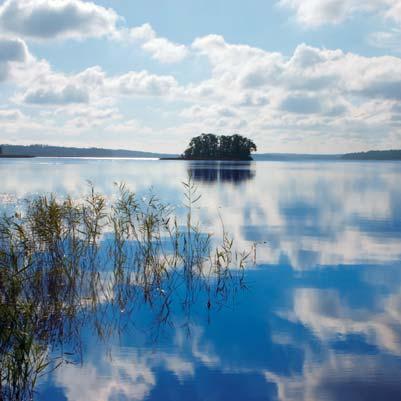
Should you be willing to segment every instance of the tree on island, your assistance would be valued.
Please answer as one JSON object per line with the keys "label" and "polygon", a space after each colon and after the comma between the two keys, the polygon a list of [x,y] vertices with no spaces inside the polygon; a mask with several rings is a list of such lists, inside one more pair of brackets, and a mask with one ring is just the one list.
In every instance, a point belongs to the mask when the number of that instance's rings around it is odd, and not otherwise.
{"label": "tree on island", "polygon": [[200,160],[204,159],[211,160],[252,160],[251,153],[257,150],[255,143],[249,139],[237,134],[229,136],[219,136],[210,133],[208,134],[202,134],[199,136],[192,138],[188,147],[183,154],[184,159]]}

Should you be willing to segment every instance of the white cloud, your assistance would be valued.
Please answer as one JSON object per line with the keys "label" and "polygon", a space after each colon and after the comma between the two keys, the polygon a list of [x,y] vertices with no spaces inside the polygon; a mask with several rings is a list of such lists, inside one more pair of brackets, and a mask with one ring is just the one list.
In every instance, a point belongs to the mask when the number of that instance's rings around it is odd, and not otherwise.
{"label": "white cloud", "polygon": [[[184,109],[180,112],[180,117],[189,121],[189,125],[184,126],[188,131],[197,130],[200,132],[211,132],[218,131],[231,132],[245,129],[247,125],[247,121],[233,107],[215,104],[208,106],[195,105]],[[195,127],[191,128],[191,124],[195,124]]]}
{"label": "white cloud", "polygon": [[66,39],[70,38],[77,39],[92,37],[107,37],[115,40],[139,43],[143,50],[150,54],[152,58],[163,63],[178,63],[188,56],[189,52],[185,45],[175,43],[163,37],[159,37],[149,23],[133,28],[126,28],[117,26],[119,21],[124,21],[113,9],[103,7],[89,1],[75,0],[6,0],[0,7],[0,32],[15,35],[29,39],[43,40]]}
{"label": "white cloud", "polygon": [[163,63],[174,63],[182,61],[188,54],[188,50],[185,45],[174,43],[163,37],[158,37],[156,33],[153,29],[150,24],[145,24],[130,30],[128,36],[134,40],[140,43],[143,50],[151,54],[153,58]]}
{"label": "white cloud", "polygon": [[167,97],[172,94],[173,91],[178,88],[178,84],[176,80],[173,76],[156,75],[145,71],[132,71],[122,75],[113,77],[109,79],[107,85],[115,91],[123,95],[135,95],[158,96],[162,96]]}
{"label": "white cloud", "polygon": [[401,59],[397,57],[367,57],[336,50],[319,49],[302,44],[298,46],[290,57],[245,45],[229,44],[219,35],[209,35],[195,40],[192,49],[206,58],[211,66],[211,77],[199,83],[190,85],[185,88],[185,93],[195,104],[190,112],[204,113],[205,107],[217,105],[222,108],[233,108],[236,113],[235,117],[221,119],[211,116],[199,122],[199,130],[208,124],[221,130],[231,130],[239,120],[247,123],[241,125],[241,131],[253,136],[260,143],[265,141],[270,143],[277,137],[284,141],[291,141],[292,146],[311,146],[306,144],[309,140],[326,142],[331,138],[341,137],[341,142],[362,148],[373,145],[378,140],[377,131],[382,133],[381,139],[386,138],[399,144],[401,137],[401,127],[394,106],[400,103],[401,67]]}
{"label": "white cloud", "polygon": [[[25,43],[18,39],[7,39],[7,47],[13,49],[2,53],[3,59],[20,61],[0,61],[7,69],[6,78],[16,85],[17,90],[10,100],[19,105],[36,106],[36,111],[59,110],[53,116],[72,132],[99,126],[104,119],[95,116],[95,110],[107,114],[110,109],[117,110],[107,127],[107,132],[128,132],[137,131],[170,132],[177,138],[182,135],[184,140],[196,133],[213,130],[224,133],[240,131],[256,139],[262,150],[264,144],[281,141],[295,145],[317,143],[326,144],[330,135],[335,139],[341,136],[341,142],[364,148],[369,144],[388,139],[393,147],[401,143],[401,121],[399,108],[401,103],[401,59],[397,57],[366,57],[338,50],[319,49],[301,43],[290,56],[245,45],[227,43],[222,36],[210,35],[193,40],[191,51],[199,60],[210,65],[210,76],[198,82],[182,84],[171,74],[155,74],[146,70],[126,72],[110,76],[98,65],[77,73],[67,74],[54,70],[46,60],[39,60],[30,55]],[[145,101],[161,102],[157,107],[162,110],[157,122],[142,116],[143,109],[131,116],[118,110],[125,98],[153,98]],[[150,26],[142,26],[134,35],[145,42],[155,34]],[[89,111],[83,115],[78,112],[79,107]],[[125,119],[130,122],[125,124],[120,120]]]}
{"label": "white cloud", "polygon": [[[331,98],[335,96],[360,96],[362,102],[364,98],[379,98],[393,100],[400,100],[401,72],[401,58],[388,56],[378,57],[366,57],[344,52],[340,50],[330,50],[314,48],[303,44],[298,46],[290,59],[279,53],[270,53],[263,50],[242,45],[233,45],[226,43],[222,37],[214,36],[208,36],[195,40],[193,47],[207,57],[212,67],[212,77],[215,87],[214,92],[224,90],[228,99],[253,94],[264,95],[265,99],[276,100],[276,105],[282,105],[283,99],[301,99],[305,99],[305,109],[307,103],[316,102],[316,94],[329,94]],[[319,111],[319,104],[314,104],[313,111]]]}
{"label": "white cloud", "polygon": [[386,11],[385,16],[399,23],[401,23],[401,2],[398,0],[387,0],[387,4],[389,4],[389,9]]}
{"label": "white cloud", "polygon": [[31,62],[15,74],[15,79],[24,90],[13,98],[15,102],[46,107],[65,105],[84,104],[90,103],[91,100],[97,100],[101,97],[101,92],[104,83],[105,75],[100,67],[95,67],[89,68],[77,74],[69,75],[53,71],[50,65],[47,62],[34,59]]}
{"label": "white cloud", "polygon": [[6,0],[0,7],[0,32],[19,36],[28,39],[43,40],[66,39],[80,39],[92,37],[107,37],[114,40],[129,42],[133,41],[139,43],[143,50],[150,54],[152,58],[163,63],[178,63],[187,57],[189,53],[188,49],[185,45],[175,43],[163,37],[158,36],[149,23],[133,28],[118,26],[119,21],[123,22],[123,18],[118,16],[113,9],[103,7],[89,1],[75,0]]}
{"label": "white cloud", "polygon": [[0,110],[0,124],[2,133],[8,135],[17,133],[21,130],[25,130],[30,132],[33,130],[43,128],[43,124],[38,123],[38,122],[26,115],[20,110],[15,108],[5,108]]}
{"label": "white cloud", "polygon": [[20,110],[16,109],[0,109],[0,121],[5,122],[14,122],[23,118],[23,115]]}
{"label": "white cloud", "polygon": [[66,74],[54,71],[50,65],[44,60],[38,60],[30,55],[29,61],[14,69],[11,74],[14,81],[21,90],[12,98],[15,103],[22,103],[44,107],[61,106],[73,106],[77,104],[89,104],[101,108],[105,105],[114,104],[121,96],[150,96],[170,98],[179,90],[179,84],[173,76],[152,74],[147,71],[131,71],[120,75],[108,76],[100,66],[91,67],[76,74]]}
{"label": "white cloud", "polygon": [[55,105],[75,103],[89,103],[89,94],[85,89],[81,88],[71,85],[67,85],[60,89],[45,89],[41,88],[34,90],[28,90],[25,94],[23,99],[25,103],[31,104],[42,105]]}
{"label": "white cloud", "polygon": [[296,95],[294,96],[292,95],[285,98],[282,102],[280,106],[281,109],[292,113],[309,114],[318,113],[322,111],[322,106],[321,102],[318,98],[309,96],[302,96]]}
{"label": "white cloud", "polygon": [[293,9],[299,22],[311,26],[320,25],[327,22],[336,23],[343,21],[352,11],[354,0],[280,0],[279,4],[286,7]]}
{"label": "white cloud", "polygon": [[26,45],[22,40],[15,38],[0,37],[0,82],[5,80],[9,78],[10,68],[12,63],[23,63],[27,60],[28,56],[28,51]]}
{"label": "white cloud", "polygon": [[143,42],[149,41],[155,38],[156,34],[150,24],[146,23],[142,25],[131,29],[128,33],[128,34],[132,39],[140,41],[145,41]]}
{"label": "white cloud", "polygon": [[148,127],[144,126],[138,121],[134,119],[119,121],[112,124],[109,124],[106,128],[107,131],[118,134],[125,134],[125,133],[138,135],[151,134],[152,130]]}
{"label": "white cloud", "polygon": [[22,40],[18,39],[10,38],[0,38],[0,62],[10,62],[14,61],[21,62],[25,61],[27,57],[27,49],[25,44]]}
{"label": "white cloud", "polygon": [[388,49],[396,53],[400,53],[401,51],[400,45],[401,41],[401,29],[394,28],[388,31],[381,31],[370,34],[368,38],[368,42],[373,46],[384,49]]}
{"label": "white cloud", "polygon": [[180,114],[182,117],[192,119],[190,120],[197,119],[214,118],[227,117],[232,118],[230,117],[235,117],[239,114],[232,108],[218,105],[213,105],[208,107],[204,107],[197,105],[188,108],[183,110]]}
{"label": "white cloud", "polygon": [[303,26],[319,26],[328,23],[339,23],[350,17],[358,13],[373,13],[378,14],[385,18],[389,18],[395,21],[401,22],[401,4],[399,0],[366,0],[362,1],[358,0],[279,0],[278,4],[284,7],[294,10],[297,19]]}
{"label": "white cloud", "polygon": [[[302,139],[308,135],[307,131],[329,131],[336,135],[343,129],[351,135],[362,136],[355,131],[368,133],[366,124],[368,120],[372,127],[376,125],[373,117],[384,127],[389,121],[392,105],[399,102],[398,91],[400,85],[401,59],[394,57],[384,57],[372,58],[359,56],[339,50],[329,50],[314,48],[303,44],[297,47],[290,58],[278,53],[270,53],[250,46],[228,44],[221,36],[212,35],[194,40],[193,48],[208,58],[212,71],[212,76],[209,80],[188,88],[189,94],[198,97],[198,101],[218,103],[220,107],[233,107],[237,114],[224,124],[230,129],[235,121],[248,121],[246,128],[247,132],[270,132],[277,130],[303,131]],[[380,107],[370,108],[370,103],[382,99]],[[209,88],[206,97],[201,96],[202,88]]]}
{"label": "white cloud", "polygon": [[0,30],[9,33],[27,38],[40,39],[99,37],[113,34],[116,29],[116,24],[119,18],[115,12],[111,9],[107,9],[90,2],[78,0],[6,0],[0,7]]}

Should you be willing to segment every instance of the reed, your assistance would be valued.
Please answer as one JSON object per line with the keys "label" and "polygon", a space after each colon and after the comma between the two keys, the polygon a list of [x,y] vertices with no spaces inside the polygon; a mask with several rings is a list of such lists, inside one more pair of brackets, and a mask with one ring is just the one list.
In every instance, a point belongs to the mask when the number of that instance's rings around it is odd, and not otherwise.
{"label": "reed", "polygon": [[[75,201],[70,197],[60,201],[53,195],[43,196],[27,201],[23,212],[1,218],[0,223],[0,401],[32,399],[36,382],[40,376],[80,355],[80,331],[82,326],[90,323],[95,334],[101,339],[106,339],[116,330],[120,330],[118,314],[129,315],[136,308],[145,306],[152,312],[155,325],[173,324],[174,305],[180,305],[189,322],[192,306],[202,301],[207,311],[220,305],[245,286],[244,272],[250,252],[235,252],[233,240],[222,225],[223,237],[222,244],[212,249],[211,234],[202,232],[198,223],[194,222],[193,210],[201,197],[191,177],[183,185],[186,220],[181,224],[173,207],[161,200],[152,192],[144,199],[140,199],[123,184],[117,185],[117,199],[110,203],[91,186],[88,195],[82,200]],[[63,346],[67,344],[74,344],[72,351],[65,352]]]}

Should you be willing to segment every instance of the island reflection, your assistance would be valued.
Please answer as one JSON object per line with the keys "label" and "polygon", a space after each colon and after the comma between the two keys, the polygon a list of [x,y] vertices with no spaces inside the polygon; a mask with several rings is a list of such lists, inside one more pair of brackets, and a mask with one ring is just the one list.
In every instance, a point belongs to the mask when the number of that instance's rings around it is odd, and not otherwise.
{"label": "island reflection", "polygon": [[255,178],[255,172],[253,162],[240,162],[218,161],[192,161],[188,163],[188,174],[190,174],[196,182],[212,184],[216,182],[239,184],[243,182],[251,180]]}

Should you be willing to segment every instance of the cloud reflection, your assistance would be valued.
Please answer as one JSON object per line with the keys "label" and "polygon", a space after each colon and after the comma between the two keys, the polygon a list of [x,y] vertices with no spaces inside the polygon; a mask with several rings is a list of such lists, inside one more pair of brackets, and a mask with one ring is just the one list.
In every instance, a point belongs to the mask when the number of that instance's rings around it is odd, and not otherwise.
{"label": "cloud reflection", "polygon": [[[398,264],[401,259],[400,215],[401,193],[400,183],[401,167],[398,163],[371,163],[257,162],[240,180],[236,174],[244,167],[239,166],[232,178],[225,181],[218,168],[195,166],[194,178],[198,177],[199,189],[203,196],[194,212],[202,223],[201,230],[219,235],[222,229],[219,214],[241,250],[256,241],[258,265],[251,280],[250,291],[235,310],[224,310],[211,329],[198,317],[198,324],[188,339],[180,321],[176,322],[174,336],[170,343],[156,352],[147,347],[130,343],[116,352],[111,363],[99,350],[87,355],[83,367],[66,366],[56,372],[56,384],[63,389],[69,401],[127,399],[133,400],[152,399],[152,393],[161,388],[167,376],[170,390],[177,384],[176,392],[187,396],[213,394],[225,385],[233,400],[242,396],[236,385],[260,395],[260,399],[290,401],[401,400],[401,277]],[[181,181],[186,179],[188,164],[181,162],[38,160],[0,165],[3,180],[0,199],[20,199],[43,191],[80,196],[86,188],[85,179],[91,180],[101,192],[113,197],[113,182],[122,181],[139,194],[145,194],[150,187],[183,214]],[[210,385],[191,387],[194,381]]]}
{"label": "cloud reflection", "polygon": [[258,242],[258,259],[260,263],[277,264],[285,258],[294,269],[307,270],[326,265],[369,263],[400,260],[401,256],[401,217],[398,206],[401,202],[401,190],[398,185],[401,167],[398,163],[384,163],[378,168],[376,163],[302,162],[279,162],[229,163],[223,167],[214,163],[190,162],[119,160],[35,159],[31,161],[0,163],[0,170],[3,178],[0,199],[9,199],[5,204],[10,209],[10,199],[20,199],[44,192],[52,192],[80,197],[87,189],[86,180],[93,182],[98,190],[111,198],[115,192],[114,182],[124,182],[137,193],[146,194],[150,187],[165,200],[177,207],[178,213],[186,213],[182,206],[182,181],[186,180],[188,169],[197,180],[202,197],[197,210],[205,232],[221,233],[220,214],[227,229],[234,236],[239,248],[247,248],[251,242]]}

